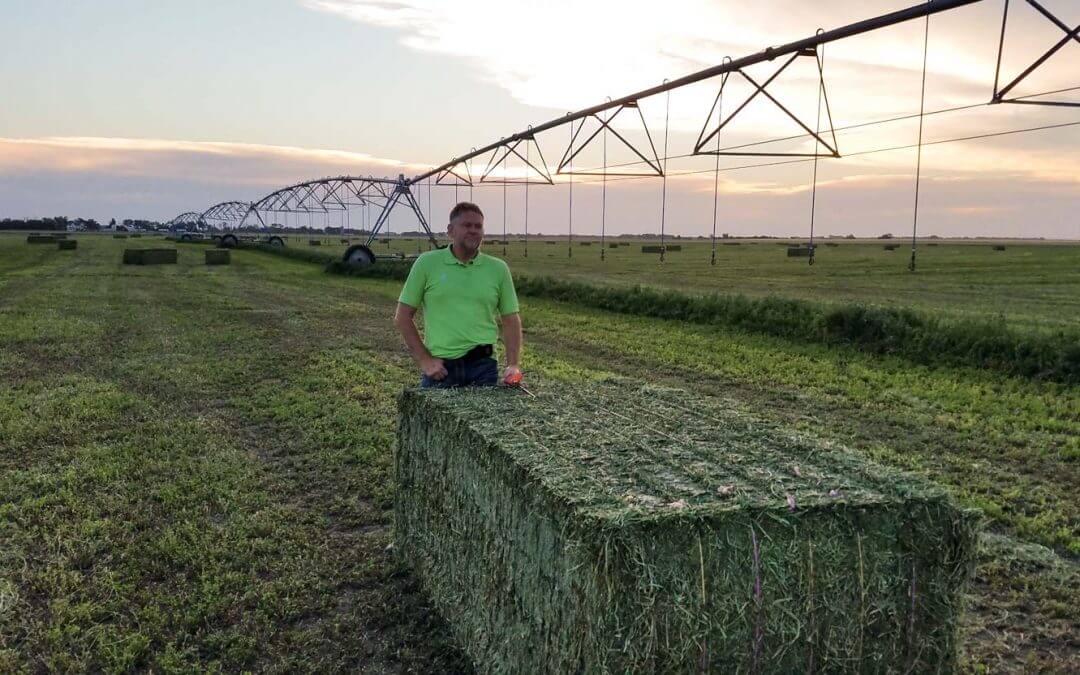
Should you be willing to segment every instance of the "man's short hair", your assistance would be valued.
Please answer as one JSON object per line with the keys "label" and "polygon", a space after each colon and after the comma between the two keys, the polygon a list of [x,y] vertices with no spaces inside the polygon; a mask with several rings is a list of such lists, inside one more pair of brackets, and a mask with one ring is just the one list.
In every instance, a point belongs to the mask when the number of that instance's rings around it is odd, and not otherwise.
{"label": "man's short hair", "polygon": [[466,201],[463,201],[456,204],[451,210],[449,216],[450,223],[452,222],[460,215],[468,212],[475,213],[483,217],[483,213],[479,206],[474,203]]}

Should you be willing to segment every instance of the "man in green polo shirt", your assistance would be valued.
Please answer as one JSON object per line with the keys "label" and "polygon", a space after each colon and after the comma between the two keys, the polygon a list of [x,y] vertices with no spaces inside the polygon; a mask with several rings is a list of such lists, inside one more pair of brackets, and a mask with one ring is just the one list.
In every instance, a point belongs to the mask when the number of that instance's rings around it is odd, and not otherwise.
{"label": "man in green polo shirt", "polygon": [[[493,347],[499,333],[496,317],[501,317],[502,335],[506,350],[507,364],[503,379],[505,384],[515,384],[521,380],[520,360],[522,333],[518,302],[509,268],[504,261],[480,252],[483,236],[483,214],[478,206],[469,202],[460,202],[451,209],[448,230],[451,246],[422,254],[415,262],[400,294],[394,321],[413,357],[422,371],[421,387],[489,386],[498,384],[498,367],[493,355]],[[424,339],[420,337],[414,319],[419,308],[424,310]]]}

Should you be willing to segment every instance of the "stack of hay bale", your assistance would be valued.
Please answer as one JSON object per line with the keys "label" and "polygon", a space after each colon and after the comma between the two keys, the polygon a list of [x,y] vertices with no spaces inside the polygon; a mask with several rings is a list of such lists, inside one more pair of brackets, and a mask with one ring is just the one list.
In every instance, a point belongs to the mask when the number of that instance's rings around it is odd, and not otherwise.
{"label": "stack of hay bale", "polygon": [[144,265],[167,264],[177,264],[177,249],[125,249],[123,253],[123,264]]}
{"label": "stack of hay bale", "polygon": [[644,245],[640,248],[642,253],[661,253],[662,251],[670,252],[681,251],[681,245],[667,245],[663,246],[657,245]]}
{"label": "stack of hay bale", "polygon": [[460,643],[482,672],[801,672],[862,671],[951,672],[955,667],[958,616],[975,549],[976,515],[956,507],[943,490],[911,475],[877,466],[850,452],[748,417],[729,406],[678,391],[613,382],[536,389],[534,398],[506,388],[406,391],[401,397],[396,472],[395,538],[400,555],[411,563]]}
{"label": "stack of hay bale", "polygon": [[205,265],[229,265],[231,261],[230,249],[209,249],[205,251]]}

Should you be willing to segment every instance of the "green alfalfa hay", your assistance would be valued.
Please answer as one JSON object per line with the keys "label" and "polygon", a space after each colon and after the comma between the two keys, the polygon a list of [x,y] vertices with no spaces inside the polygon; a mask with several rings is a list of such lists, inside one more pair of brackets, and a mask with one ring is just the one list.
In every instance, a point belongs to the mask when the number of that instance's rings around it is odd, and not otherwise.
{"label": "green alfalfa hay", "polygon": [[395,531],[399,552],[412,564],[480,672],[631,672],[747,671],[950,672],[955,668],[956,628],[963,585],[970,572],[976,525],[974,514],[956,508],[942,490],[919,479],[873,465],[849,453],[747,418],[727,407],[676,391],[609,382],[571,387],[534,383],[535,398],[502,389],[405,391],[400,404]]}

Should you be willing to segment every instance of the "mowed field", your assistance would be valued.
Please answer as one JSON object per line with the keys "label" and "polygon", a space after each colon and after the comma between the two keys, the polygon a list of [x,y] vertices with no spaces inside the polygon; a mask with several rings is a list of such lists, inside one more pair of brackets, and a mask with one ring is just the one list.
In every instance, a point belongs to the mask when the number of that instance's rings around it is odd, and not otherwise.
{"label": "mowed field", "polygon": [[[667,254],[662,265],[657,254],[642,253],[642,244],[657,245],[657,241],[600,240],[595,238],[529,240],[510,237],[504,247],[500,236],[489,234],[485,250],[509,261],[516,273],[617,285],[647,284],[697,293],[705,292],[740,293],[751,296],[780,295],[828,303],[856,302],[883,305],[899,305],[966,318],[988,319],[1023,328],[1055,329],[1080,326],[1080,244],[1068,244],[997,241],[919,241],[916,274],[909,272],[910,241],[819,240],[814,267],[804,258],[787,258],[786,247],[806,240],[717,240],[716,265],[711,264],[712,246],[707,240],[668,240],[682,249]],[[377,240],[373,247],[375,254],[412,254],[428,250],[427,240],[395,238]],[[325,237],[318,248],[299,237],[288,242],[294,247],[340,255],[346,248],[339,237]],[[1005,251],[994,250],[994,245],[1005,245]],[[624,242],[613,249],[609,244]]]}
{"label": "mowed field", "polygon": [[[470,668],[406,568],[389,551],[396,396],[418,376],[390,322],[399,282],[326,275],[321,266],[248,250],[234,250],[230,267],[203,266],[204,245],[181,245],[178,266],[122,267],[121,248],[166,243],[81,236],[76,252],[26,244],[24,236],[0,236],[0,672],[61,670],[468,672]],[[986,513],[987,528],[963,627],[963,666],[971,672],[1080,672],[1080,502],[1080,388],[975,369],[931,368],[846,348],[799,343],[726,329],[609,313],[524,297],[527,378],[537,390],[615,374],[687,388],[928,477]],[[1042,246],[943,246],[922,251],[918,276],[904,270],[906,251],[884,252],[874,245],[824,248],[812,272],[773,243],[725,247],[722,265],[708,266],[708,244],[673,254],[663,268],[632,244],[600,267],[598,244],[580,247],[568,261],[566,245],[530,243],[529,261],[508,250],[514,272],[763,294],[772,292],[826,301],[854,299],[1003,318],[1034,331],[1076,325],[1078,248]]]}

